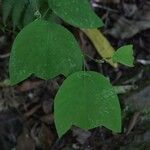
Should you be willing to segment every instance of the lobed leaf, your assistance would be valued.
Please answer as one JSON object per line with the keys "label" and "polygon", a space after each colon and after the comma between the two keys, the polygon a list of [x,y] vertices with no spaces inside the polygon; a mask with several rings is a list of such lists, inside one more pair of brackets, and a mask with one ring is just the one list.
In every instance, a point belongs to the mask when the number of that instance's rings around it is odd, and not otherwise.
{"label": "lobed leaf", "polygon": [[133,64],[134,60],[133,53],[133,46],[131,45],[126,45],[124,46],[123,46],[120,48],[115,52],[114,53],[112,58],[114,62],[116,62],[120,63],[129,67],[133,67],[134,65]]}
{"label": "lobed leaf", "polygon": [[57,15],[70,24],[77,27],[84,28],[94,28],[101,27],[103,24],[101,20],[96,15],[92,10],[92,8],[91,8],[88,0],[54,0],[49,0],[49,6]]}
{"label": "lobed leaf", "polygon": [[51,79],[60,74],[67,76],[72,73],[78,71],[82,70],[82,54],[76,41],[73,35],[67,30],[63,27],[62,26],[45,21],[41,20],[37,20],[32,23],[28,25],[19,33],[14,42],[13,45],[10,57],[9,69],[10,77],[11,84],[16,84],[22,81],[28,77],[33,74],[43,79]]}
{"label": "lobed leaf", "polygon": [[120,132],[121,130],[121,112],[119,103],[118,98],[112,86],[107,79],[102,75],[98,73],[94,72],[86,72],[80,71],[82,72],[77,72],[68,77],[63,83],[58,92],[55,98],[54,103],[54,113],[55,123],[58,134],[60,137],[73,125],[77,126],[86,130],[100,126],[104,126],[111,130],[115,132]]}

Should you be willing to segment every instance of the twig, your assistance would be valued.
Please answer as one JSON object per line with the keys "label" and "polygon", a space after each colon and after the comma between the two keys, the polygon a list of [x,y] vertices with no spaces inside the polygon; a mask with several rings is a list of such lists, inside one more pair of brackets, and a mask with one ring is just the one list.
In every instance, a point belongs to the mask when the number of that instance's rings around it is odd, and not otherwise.
{"label": "twig", "polygon": [[39,104],[37,105],[23,115],[27,118],[29,117],[37,111],[41,106],[41,104]]}
{"label": "twig", "polygon": [[138,118],[140,114],[140,112],[135,112],[129,124],[128,128],[126,132],[126,135],[128,135],[134,127],[137,122]]}
{"label": "twig", "polygon": [[126,85],[122,86],[114,86],[114,88],[117,94],[124,94],[132,90],[138,89],[137,88],[137,86],[133,85]]}
{"label": "twig", "polygon": [[10,55],[10,53],[6,53],[8,54],[0,55],[0,59],[4,59],[9,57]]}
{"label": "twig", "polygon": [[137,62],[143,65],[150,65],[150,61],[148,60],[141,59],[137,59]]}
{"label": "twig", "polygon": [[137,75],[130,79],[124,82],[124,84],[131,84],[129,83],[133,84],[140,80],[142,78],[144,71],[145,70],[141,70]]}
{"label": "twig", "polygon": [[118,13],[118,11],[114,9],[104,6],[103,6],[99,4],[93,3],[92,5],[93,7],[102,9],[112,12]]}
{"label": "twig", "polygon": [[105,60],[103,59],[95,59],[88,55],[89,54],[83,54],[92,60],[97,63],[101,63],[100,64],[105,62]]}
{"label": "twig", "polygon": [[49,115],[42,116],[40,119],[41,121],[48,124],[52,124],[54,122],[54,118],[53,114],[47,114]]}

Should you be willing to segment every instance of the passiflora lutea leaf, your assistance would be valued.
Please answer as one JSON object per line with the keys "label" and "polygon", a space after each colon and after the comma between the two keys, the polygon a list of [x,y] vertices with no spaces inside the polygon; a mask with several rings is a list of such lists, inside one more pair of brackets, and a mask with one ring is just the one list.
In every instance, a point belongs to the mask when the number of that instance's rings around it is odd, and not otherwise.
{"label": "passiflora lutea leaf", "polygon": [[58,134],[60,137],[73,125],[77,126],[86,130],[100,126],[104,126],[111,130],[115,132],[120,132],[121,130],[121,112],[119,103],[118,98],[112,86],[107,79],[102,75],[98,73],[94,72],[86,72],[80,71],[82,72],[77,72],[71,75],[64,81],[57,94],[54,101],[54,113],[55,123]]}
{"label": "passiflora lutea leaf", "polygon": [[57,15],[70,24],[77,27],[84,28],[94,28],[101,27],[103,24],[99,17],[93,12],[91,8],[88,0],[48,0],[49,2],[49,6]]}
{"label": "passiflora lutea leaf", "polygon": [[10,58],[9,68],[10,78],[11,84],[16,84],[22,81],[28,77],[33,74],[43,79],[50,79],[60,74],[62,74],[66,76],[74,72],[79,71],[82,69],[82,54],[76,41],[72,34],[62,26],[45,21],[41,20],[37,20],[32,23],[28,25],[19,33],[14,42],[13,45]]}
{"label": "passiflora lutea leaf", "polygon": [[129,67],[133,67],[134,65],[133,64],[134,60],[133,51],[133,45],[126,45],[121,47],[115,52],[114,53],[112,58],[114,62],[120,63]]}

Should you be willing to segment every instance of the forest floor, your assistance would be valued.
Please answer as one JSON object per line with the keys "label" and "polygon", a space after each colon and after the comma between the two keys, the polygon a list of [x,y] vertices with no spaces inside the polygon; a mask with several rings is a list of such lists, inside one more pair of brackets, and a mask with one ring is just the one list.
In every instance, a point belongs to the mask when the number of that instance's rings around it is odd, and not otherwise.
{"label": "forest floor", "polygon": [[[54,123],[53,114],[53,101],[56,93],[64,79],[62,76],[57,77],[53,80],[49,81],[44,81],[33,77],[14,87],[9,86],[7,82],[9,78],[8,73],[8,65],[11,46],[14,39],[14,35],[12,31],[4,32],[0,31],[0,150],[79,150],[150,150],[150,0],[133,0],[129,1],[113,0],[93,0],[92,5],[96,13],[104,20],[104,26],[101,30],[102,32],[114,48],[118,48],[123,45],[128,44],[133,44],[134,48],[135,64],[135,68],[130,68],[122,66],[121,65],[116,69],[105,63],[98,63],[86,57],[86,67],[88,70],[92,70],[103,73],[106,76],[110,78],[112,84],[123,86],[119,89],[123,92],[119,95],[122,112],[122,133],[118,134],[115,134],[105,128],[96,128],[89,131],[85,131],[75,127],[72,127],[60,140],[58,138]],[[95,59],[100,59],[100,57],[91,43],[85,35],[80,31],[69,26],[68,28],[74,33],[77,38],[82,49],[90,56]],[[127,88],[124,92],[124,87],[129,87]]]}

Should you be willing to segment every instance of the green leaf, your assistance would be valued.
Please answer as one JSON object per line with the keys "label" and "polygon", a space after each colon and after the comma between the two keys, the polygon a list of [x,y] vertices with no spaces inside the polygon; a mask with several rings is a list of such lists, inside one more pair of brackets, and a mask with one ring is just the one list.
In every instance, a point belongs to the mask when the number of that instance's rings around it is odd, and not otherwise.
{"label": "green leaf", "polygon": [[22,81],[28,77],[33,74],[43,79],[51,79],[60,74],[67,76],[72,73],[78,71],[82,70],[82,54],[76,41],[72,34],[62,26],[56,24],[41,20],[37,20],[32,23],[28,25],[19,33],[14,42],[11,53],[10,60],[9,68],[10,78],[11,84],[16,84]]}
{"label": "green leaf", "polygon": [[133,53],[133,46],[131,45],[128,45],[124,46],[120,48],[115,52],[114,53],[112,58],[114,62],[117,62],[127,66],[131,67],[135,66],[133,64],[134,60]]}
{"label": "green leaf", "polygon": [[25,10],[23,21],[23,26],[25,26],[32,22],[35,18],[34,13],[34,12],[31,5],[28,5]]}
{"label": "green leaf", "polygon": [[31,6],[34,12],[38,10],[39,8],[39,0],[29,0]]}
{"label": "green leaf", "polygon": [[15,4],[13,8],[12,14],[12,18],[14,26],[15,28],[16,24],[17,26],[22,15],[23,10],[24,12],[25,4],[25,0],[15,0]]}
{"label": "green leaf", "polygon": [[2,5],[3,19],[3,23],[6,24],[7,19],[14,5],[15,1],[13,0],[4,0],[2,1]]}
{"label": "green leaf", "polygon": [[49,0],[49,6],[56,14],[67,22],[77,27],[84,28],[94,28],[101,27],[103,24],[101,20],[96,15],[92,10],[89,4],[89,1],[87,0]]}
{"label": "green leaf", "polygon": [[98,73],[94,72],[84,72],[80,71],[82,72],[77,72],[68,77],[64,82],[60,88],[55,98],[54,103],[54,115],[56,127],[58,134],[60,137],[73,125],[77,126],[86,130],[94,128],[100,126],[104,126],[111,130],[115,132],[120,132],[121,130],[121,112],[119,103],[118,98],[112,86],[107,79],[102,75]]}

